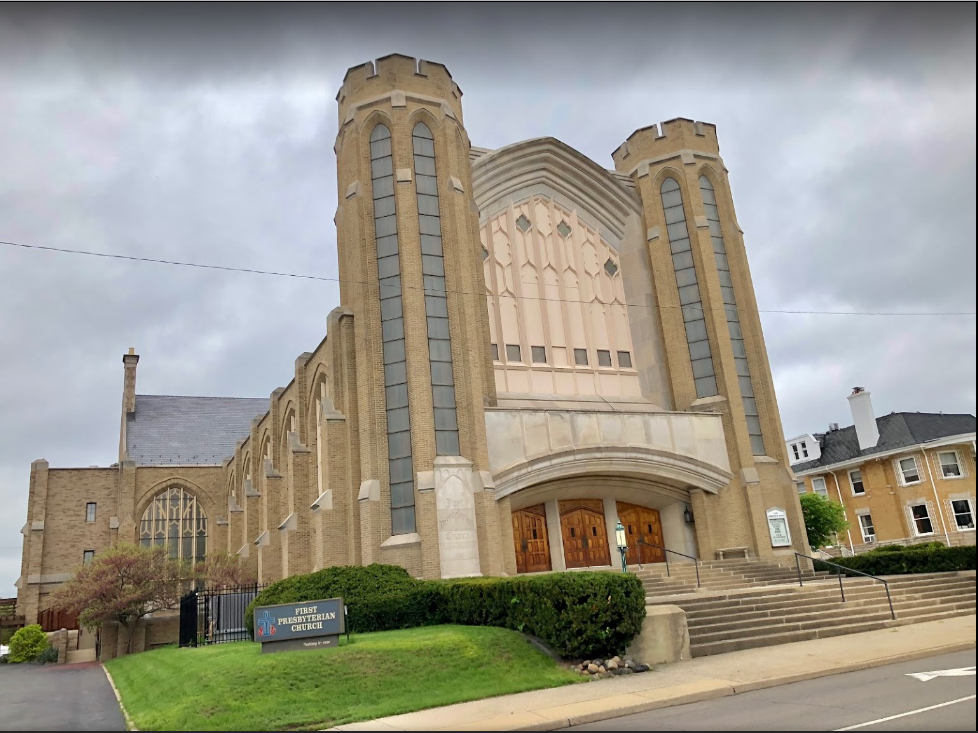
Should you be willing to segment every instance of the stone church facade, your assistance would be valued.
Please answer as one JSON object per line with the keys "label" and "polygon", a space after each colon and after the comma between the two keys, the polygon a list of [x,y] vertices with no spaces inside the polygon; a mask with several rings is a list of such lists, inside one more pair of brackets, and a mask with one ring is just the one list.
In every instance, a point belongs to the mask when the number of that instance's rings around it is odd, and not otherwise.
{"label": "stone church facade", "polygon": [[296,360],[292,380],[263,399],[152,396],[136,394],[137,354],[125,354],[119,462],[107,468],[53,469],[42,459],[33,463],[17,610],[31,618],[45,607],[45,597],[83,562],[118,541],[165,544],[173,556],[196,559],[216,550],[235,554],[265,582],[333,565],[393,563],[425,579],[614,567],[616,522],[628,527],[630,562],[661,562],[664,548],[706,559],[738,553],[777,560],[807,549],[801,512],[790,469],[743,240],[713,125],[680,118],[635,131],[614,153],[611,171],[554,138],[533,139],[493,150],[472,146],[463,123],[462,92],[443,65],[395,55],[349,69],[339,94],[337,238],[342,304],[328,315],[326,338]]}

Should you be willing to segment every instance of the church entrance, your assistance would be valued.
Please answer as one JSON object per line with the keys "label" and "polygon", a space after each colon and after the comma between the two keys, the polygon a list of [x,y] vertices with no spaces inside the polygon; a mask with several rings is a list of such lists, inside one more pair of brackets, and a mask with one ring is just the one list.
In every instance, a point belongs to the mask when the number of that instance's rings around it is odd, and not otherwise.
{"label": "church entrance", "polygon": [[666,553],[658,547],[653,547],[639,543],[640,540],[660,547],[664,546],[660,516],[658,510],[646,507],[618,502],[617,509],[619,520],[625,528],[628,546],[626,560],[628,564],[664,562]]}
{"label": "church entrance", "polygon": [[566,568],[594,567],[610,565],[610,554],[602,500],[582,500],[559,501],[559,509]]}
{"label": "church entrance", "polygon": [[518,573],[542,572],[551,570],[551,563],[549,543],[546,525],[545,505],[541,504],[512,512],[513,532]]}

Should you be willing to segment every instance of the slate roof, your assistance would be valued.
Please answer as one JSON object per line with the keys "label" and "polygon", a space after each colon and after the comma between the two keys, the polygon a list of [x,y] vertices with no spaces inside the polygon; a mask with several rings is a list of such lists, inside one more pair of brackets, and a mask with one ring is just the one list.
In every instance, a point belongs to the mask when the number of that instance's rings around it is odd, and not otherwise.
{"label": "slate roof", "polygon": [[796,464],[791,467],[796,474],[853,460],[862,457],[906,448],[930,441],[969,433],[974,434],[976,430],[976,417],[969,414],[946,414],[901,412],[880,417],[876,420],[880,438],[876,446],[860,451],[855,427],[851,426],[816,436],[820,443],[821,455],[819,459]]}
{"label": "slate roof", "polygon": [[139,465],[220,464],[234,453],[237,442],[250,434],[252,420],[265,414],[269,408],[268,398],[242,398],[135,395],[135,413],[127,415],[126,446],[129,457]]}

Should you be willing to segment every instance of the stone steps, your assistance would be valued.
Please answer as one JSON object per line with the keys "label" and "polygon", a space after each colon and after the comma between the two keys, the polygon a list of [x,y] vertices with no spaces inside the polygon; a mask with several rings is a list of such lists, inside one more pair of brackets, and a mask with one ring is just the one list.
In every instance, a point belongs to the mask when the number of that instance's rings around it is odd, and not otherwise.
{"label": "stone steps", "polygon": [[976,607],[975,572],[886,577],[897,619],[892,618],[884,585],[870,578],[848,577],[843,579],[846,601],[842,602],[837,576],[809,571],[803,574],[804,585],[798,586],[796,570],[756,560],[737,560],[708,563],[701,565],[702,588],[696,589],[695,572],[690,563],[673,569],[672,577],[667,577],[657,568],[641,574],[650,604],[674,604],[686,610],[692,655],[697,657],[737,650],[841,635],[975,613]]}

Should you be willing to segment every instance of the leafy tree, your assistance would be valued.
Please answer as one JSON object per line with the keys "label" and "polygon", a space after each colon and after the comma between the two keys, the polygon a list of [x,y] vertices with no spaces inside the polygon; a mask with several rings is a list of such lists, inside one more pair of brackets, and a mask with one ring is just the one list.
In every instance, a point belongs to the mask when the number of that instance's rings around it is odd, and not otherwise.
{"label": "leafy tree", "polygon": [[16,631],[10,641],[8,659],[12,663],[34,662],[49,646],[48,637],[39,624],[31,624]]}
{"label": "leafy tree", "polygon": [[849,525],[845,518],[843,506],[819,495],[807,492],[799,497],[803,513],[807,535],[810,546],[814,550],[824,546],[837,534],[847,529]]}
{"label": "leafy tree", "polygon": [[79,569],[74,578],[62,585],[52,596],[53,608],[78,614],[79,622],[88,629],[93,630],[103,624],[117,622],[126,629],[128,637],[127,652],[131,652],[133,633],[139,620],[150,613],[173,608],[178,604],[183,583],[192,573],[184,562],[169,558],[164,547],[146,547],[130,544],[119,544],[99,554],[88,564]]}
{"label": "leafy tree", "polygon": [[226,552],[215,552],[208,555],[204,561],[197,564],[194,571],[195,577],[199,580],[214,588],[230,588],[257,584],[257,575],[243,566],[237,556]]}

